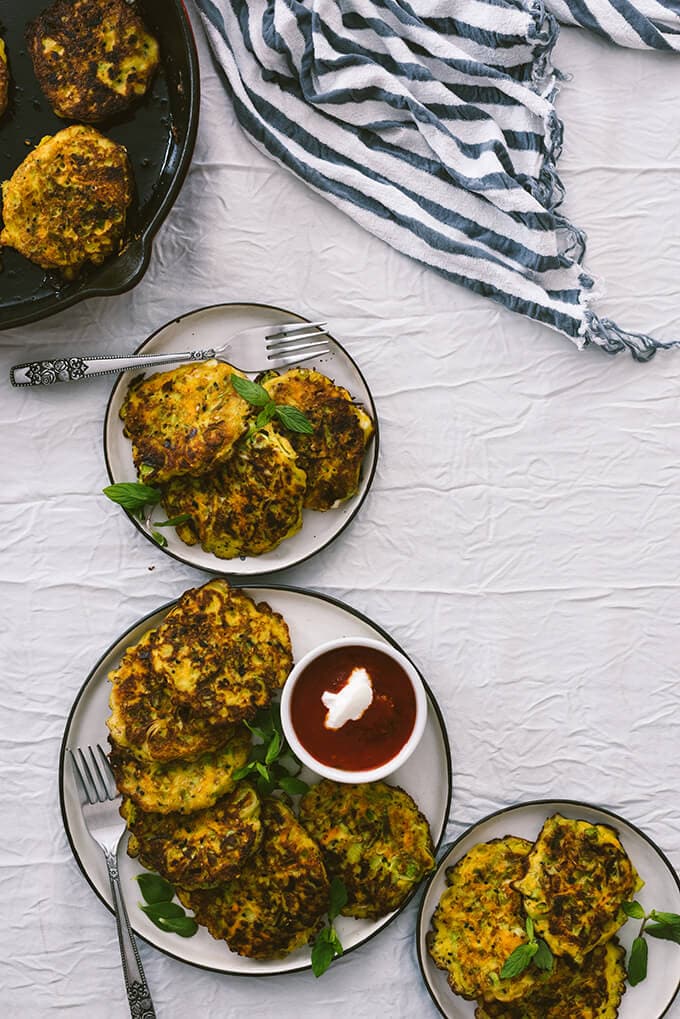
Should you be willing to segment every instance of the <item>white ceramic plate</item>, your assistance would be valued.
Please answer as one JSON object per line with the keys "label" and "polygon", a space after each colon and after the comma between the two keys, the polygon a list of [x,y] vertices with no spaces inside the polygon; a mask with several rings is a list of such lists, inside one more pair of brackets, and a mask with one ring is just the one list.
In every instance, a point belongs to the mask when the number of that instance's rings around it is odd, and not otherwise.
{"label": "white ceramic plate", "polygon": [[[77,697],[66,726],[60,757],[60,789],[63,821],[76,859],[95,892],[111,908],[111,901],[104,857],[85,829],[74,775],[65,755],[65,749],[100,742],[106,747],[109,685],[106,677],[118,664],[125,649],[139,640],[148,629],[159,624],[174,603],[169,603],[140,621],[117,640],[95,667]],[[132,925],[137,934],[171,956],[196,965],[230,974],[262,975],[295,971],[310,967],[310,949],[301,949],[280,960],[256,961],[231,953],[224,942],[215,941],[204,928],[188,940],[158,930],[138,908],[139,892],[133,877],[143,869],[128,857],[122,845],[119,856],[122,886]],[[344,636],[373,637],[397,646],[382,630],[345,605],[322,596],[292,588],[253,586],[243,589],[257,601],[266,601],[286,619],[291,635],[294,657],[298,659],[316,644]],[[445,832],[451,797],[451,763],[445,725],[433,697],[428,690],[428,718],[424,736],[411,758],[387,780],[410,793],[428,820],[436,847]],[[372,921],[341,917],[336,923],[345,951],[356,948],[388,925],[397,913]],[[303,771],[302,778],[311,779],[310,773]]]}
{"label": "white ceramic plate", "polygon": [[[355,401],[361,403],[374,422],[375,431],[365,454],[359,490],[356,495],[332,510],[325,512],[304,510],[302,528],[296,535],[283,541],[276,549],[262,555],[222,559],[202,550],[200,545],[188,546],[181,541],[172,527],[163,529],[168,545],[162,550],[179,560],[215,574],[252,577],[297,565],[325,547],[340,534],[356,514],[368,492],[376,468],[378,452],[378,425],[375,405],[366,383],[355,362],[336,340],[329,337],[331,353],[302,363],[302,367],[316,369],[347,389]],[[210,348],[224,343],[235,333],[247,327],[308,320],[290,311],[260,304],[222,304],[196,310],[166,324],[144,341],[135,352],[149,353]],[[131,482],[137,479],[130,442],[124,435],[119,412],[126,392],[134,373],[126,372],[118,376],[108,403],[104,426],[104,449],[107,468],[111,482]],[[156,544],[145,526],[131,515],[131,520],[148,539]],[[157,508],[153,519],[163,520],[163,509]],[[167,365],[157,369],[146,369],[147,374],[173,368]]]}
{"label": "white ceramic plate", "polygon": [[[535,840],[546,818],[555,813],[571,818],[606,824],[615,827],[625,849],[646,885],[634,896],[645,908],[680,913],[680,881],[666,857],[643,832],[619,816],[605,809],[574,801],[532,801],[502,810],[483,819],[465,832],[446,852],[429,882],[421,903],[417,931],[417,945],[420,964],[426,985],[441,1014],[448,1019],[472,1019],[476,1005],[454,994],[448,986],[445,972],[435,967],[427,950],[425,941],[432,915],[446,887],[446,870],[464,856],[475,844],[510,835]],[[680,988],[680,949],[677,944],[649,938],[648,977],[635,987],[627,986],[618,1014],[621,1019],[658,1019],[666,1013]],[[617,935],[627,952],[639,928],[639,921],[629,920]]]}

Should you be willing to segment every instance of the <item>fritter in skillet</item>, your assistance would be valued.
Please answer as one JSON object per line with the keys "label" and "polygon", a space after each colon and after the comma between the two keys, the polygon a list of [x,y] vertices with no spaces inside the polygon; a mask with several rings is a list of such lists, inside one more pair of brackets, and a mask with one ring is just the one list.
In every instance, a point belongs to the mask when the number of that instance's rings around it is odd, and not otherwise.
{"label": "fritter in skillet", "polygon": [[9,82],[10,78],[5,44],[4,40],[0,39],[0,117],[4,114],[7,108],[8,104]]}
{"label": "fritter in skillet", "polygon": [[538,975],[535,989],[519,1001],[510,1003],[492,1002],[480,1002],[475,1012],[475,1019],[615,1019],[625,988],[626,971],[624,963],[625,951],[614,937],[605,944],[599,946],[586,956],[582,965],[578,966],[568,956],[554,959],[553,972]]}
{"label": "fritter in skillet", "polygon": [[212,470],[231,456],[234,444],[245,432],[252,407],[235,392],[230,380],[232,374],[242,374],[224,362],[212,360],[183,366],[170,371],[137,377],[132,380],[120,411],[126,437],[131,440],[133,459],[141,480],[150,484],[166,482],[173,477],[186,474],[199,475]]}
{"label": "fritter in skillet", "polygon": [[172,812],[189,813],[210,807],[220,798],[233,790],[235,783],[233,774],[247,762],[251,747],[251,738],[247,728],[241,727],[224,746],[215,751],[203,753],[194,760],[172,760],[165,764],[137,760],[113,744],[109,757],[119,791],[142,811],[166,814]]}
{"label": "fritter in skillet", "polygon": [[399,907],[413,889],[435,865],[433,844],[427,821],[409,795],[401,789],[382,782],[354,784],[335,783],[325,779],[309,789],[300,802],[300,821],[321,847],[329,876],[339,876],[347,887],[348,901],[342,911],[345,915],[368,918],[380,917]]}
{"label": "fritter in skillet", "polygon": [[448,886],[442,895],[433,915],[426,941],[429,953],[437,967],[447,972],[449,985],[454,992],[467,999],[495,1000],[505,1003],[522,999],[534,986],[541,973],[533,965],[513,979],[500,979],[500,972],[507,959],[518,946],[526,941],[525,921],[520,895],[512,885],[524,872],[532,843],[522,838],[508,836],[477,845],[445,872]]}
{"label": "fritter in skillet", "polygon": [[258,555],[272,550],[283,540],[295,534],[302,525],[302,511],[306,480],[305,473],[296,465],[296,455],[287,439],[274,431],[270,425],[237,443],[229,461],[211,473],[198,477],[185,476],[173,479],[163,487],[163,506],[169,518],[189,513],[192,520],[177,527],[178,536],[189,546],[200,542],[203,549],[225,559],[241,555]]}
{"label": "fritter in skillet", "polygon": [[194,715],[222,724],[251,719],[259,709],[268,706],[274,692],[282,686],[292,667],[292,652],[288,628],[283,618],[264,602],[257,604],[242,591],[230,587],[226,580],[216,579],[198,588],[187,591],[169,613],[155,634],[150,646],[152,668],[167,685],[175,702],[189,707]]}
{"label": "fritter in skillet", "polygon": [[620,904],[631,899],[642,884],[613,827],[582,820],[568,819],[556,814],[547,819],[529,856],[526,874],[513,885],[523,897],[524,909],[534,922],[537,934],[544,939],[554,955],[568,955],[579,964],[592,949],[610,938],[627,919]]}
{"label": "fritter in skillet", "polygon": [[66,279],[73,279],[85,263],[101,264],[107,256],[119,250],[125,230],[127,210],[133,198],[133,177],[126,149],[91,127],[73,125],[43,139],[18,167],[10,179],[2,183],[4,229],[0,235],[0,243],[12,247],[43,268],[60,270]]}
{"label": "fritter in skillet", "polygon": [[197,922],[205,926],[216,940],[225,940],[232,951],[258,960],[281,957],[310,942],[323,925],[329,898],[329,884],[320,849],[296,819],[292,811],[279,800],[269,799],[263,803],[261,817],[265,829],[261,849],[248,860],[238,877],[213,890],[178,891],[181,901],[194,911]]}
{"label": "fritter in skillet", "polygon": [[218,751],[234,733],[231,725],[216,725],[214,719],[197,716],[188,705],[176,702],[164,677],[155,672],[151,663],[151,645],[156,631],[150,630],[132,647],[126,651],[118,668],[108,675],[111,683],[110,700],[111,714],[107,722],[113,743],[140,761],[164,763],[178,759],[191,760],[208,751]]}
{"label": "fritter in skillet", "polygon": [[58,117],[93,123],[123,112],[146,92],[159,63],[159,44],[146,28],[134,5],[123,0],[57,0],[27,28],[26,39],[37,80]]}
{"label": "fritter in skillet", "polygon": [[250,785],[240,782],[234,791],[210,807],[191,814],[163,814],[143,812],[129,800],[122,801],[121,812],[131,832],[128,844],[128,855],[139,858],[143,866],[159,874],[172,884],[188,890],[213,887],[237,877],[246,862],[258,848],[262,837],[259,798]]}
{"label": "fritter in skillet", "polygon": [[281,375],[269,372],[262,379],[262,384],[276,403],[295,406],[304,412],[315,429],[309,434],[288,431],[279,421],[274,425],[285,433],[298,456],[298,464],[307,474],[306,508],[325,511],[354,495],[358,490],[362,463],[366,447],[373,433],[373,422],[362,408],[354,404],[348,391],[317,371],[306,369],[293,369]]}

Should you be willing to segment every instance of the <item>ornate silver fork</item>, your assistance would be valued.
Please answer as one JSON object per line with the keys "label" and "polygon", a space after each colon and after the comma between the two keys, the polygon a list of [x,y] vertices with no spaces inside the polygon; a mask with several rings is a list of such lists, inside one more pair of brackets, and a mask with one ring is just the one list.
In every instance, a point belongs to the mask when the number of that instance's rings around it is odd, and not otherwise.
{"label": "ornate silver fork", "polygon": [[126,827],[125,823],[118,810],[121,800],[106,756],[99,743],[95,750],[89,745],[85,753],[80,747],[69,751],[84,799],[81,795],[84,820],[89,833],[103,850],[108,872],[117,927],[124,979],[132,1019],[156,1019],[156,1015],[138,951],[131,929],[120,885],[117,857],[119,844]]}
{"label": "ornate silver fork", "polygon": [[86,378],[140,368],[207,360],[223,355],[223,359],[245,372],[257,372],[270,368],[285,367],[329,353],[330,349],[325,322],[302,322],[250,327],[235,334],[225,343],[217,347],[191,351],[156,354],[69,357],[30,362],[14,366],[10,371],[10,380],[13,386],[44,386],[59,382],[79,381]]}

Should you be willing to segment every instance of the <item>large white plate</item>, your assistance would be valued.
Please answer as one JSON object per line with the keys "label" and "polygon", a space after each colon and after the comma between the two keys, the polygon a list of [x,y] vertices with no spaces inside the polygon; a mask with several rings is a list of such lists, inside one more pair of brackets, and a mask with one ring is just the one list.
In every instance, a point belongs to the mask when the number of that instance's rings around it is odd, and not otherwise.
{"label": "large white plate", "polygon": [[[162,550],[179,560],[215,574],[248,577],[271,573],[298,564],[325,547],[340,534],[356,514],[368,491],[376,468],[378,452],[378,425],[375,405],[367,385],[357,365],[339,343],[330,337],[330,354],[303,362],[302,366],[320,371],[348,390],[355,401],[362,404],[374,421],[375,433],[366,450],[359,490],[356,495],[336,508],[325,512],[304,510],[302,528],[296,535],[283,541],[276,549],[262,555],[222,559],[202,550],[200,545],[188,546],[178,538],[173,527],[163,529],[168,545]],[[190,312],[162,327],[143,342],[136,353],[151,353],[215,347],[224,343],[238,331],[252,326],[309,321],[293,312],[267,305],[234,303],[215,305]],[[118,376],[108,403],[104,426],[104,449],[107,468],[112,483],[136,481],[137,475],[133,462],[131,443],[124,435],[119,412],[133,373],[125,372]],[[134,517],[129,515],[136,527],[151,541],[155,543],[146,527]],[[145,369],[145,373],[170,370],[168,365],[155,369]],[[154,519],[163,520],[163,511],[158,507]]]}
{"label": "large white plate", "polygon": [[[65,749],[99,742],[106,746],[109,685],[107,679],[109,672],[117,666],[125,649],[139,640],[143,633],[160,622],[174,603],[169,603],[141,620],[116,641],[94,668],[77,697],[66,726],[60,756],[60,785],[62,813],[67,834],[77,861],[94,890],[110,908],[112,903],[103,855],[85,828],[72,766],[66,764]],[[251,960],[231,953],[224,942],[215,941],[204,928],[189,940],[159,931],[138,908],[139,892],[134,876],[143,869],[128,857],[122,845],[119,856],[122,886],[132,925],[137,934],[169,955],[193,964],[231,974],[263,975],[301,970],[311,965],[309,948],[301,949],[283,959],[268,962]],[[398,646],[377,626],[340,602],[293,588],[257,586],[243,588],[257,601],[266,601],[286,619],[291,635],[294,657],[298,659],[318,643],[345,636],[370,636]],[[439,844],[444,833],[451,799],[451,764],[445,725],[432,695],[428,689],[428,718],[424,736],[414,754],[389,780],[411,794],[429,822],[435,845]],[[376,921],[340,918],[337,925],[345,951],[355,948],[386,927],[397,913],[393,913]],[[302,772],[309,781],[310,773]]]}
{"label": "large white plate", "polygon": [[[420,964],[426,985],[436,1005],[446,1019],[472,1019],[476,1003],[466,1001],[453,993],[447,983],[445,972],[435,966],[427,950],[426,937],[432,915],[446,887],[446,869],[456,863],[476,844],[509,835],[535,840],[546,818],[557,812],[566,817],[611,825],[618,831],[622,844],[646,885],[634,896],[645,908],[680,913],[680,882],[670,863],[658,847],[640,830],[619,816],[605,809],[575,801],[553,801],[541,800],[517,805],[487,816],[467,830],[446,852],[429,882],[422,900],[418,919],[417,945]],[[680,988],[680,949],[676,944],[649,938],[648,977],[635,987],[627,986],[618,1014],[620,1019],[658,1019],[666,1013]],[[627,952],[639,928],[639,921],[629,920],[619,932],[618,937]]]}

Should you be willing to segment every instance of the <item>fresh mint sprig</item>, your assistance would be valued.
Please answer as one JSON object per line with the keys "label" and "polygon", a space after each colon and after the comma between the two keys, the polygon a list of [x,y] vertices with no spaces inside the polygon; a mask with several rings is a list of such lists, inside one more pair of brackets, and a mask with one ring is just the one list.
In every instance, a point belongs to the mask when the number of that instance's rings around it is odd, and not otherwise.
{"label": "fresh mint sprig", "polygon": [[260,710],[252,723],[245,723],[257,741],[252,746],[249,761],[234,773],[234,779],[238,780],[248,777],[255,781],[258,792],[263,796],[267,796],[279,787],[290,796],[302,794],[308,790],[308,785],[298,777],[301,765],[286,743],[282,730],[279,705],[275,703],[268,708]]}
{"label": "fresh mint sprig", "polygon": [[265,388],[258,383],[246,378],[232,374],[230,378],[234,390],[247,402],[260,409],[248,433],[248,437],[258,431],[276,417],[288,429],[299,433],[312,434],[314,427],[304,413],[296,407],[284,404],[275,403]]}
{"label": "fresh mint sprig", "polygon": [[[123,482],[110,485],[103,489],[103,493],[112,501],[120,505],[138,518],[141,522],[150,524],[148,519],[151,509],[160,502],[163,493],[158,489],[140,482]],[[173,518],[162,521],[154,522],[151,531],[152,538],[162,547],[166,547],[168,543],[166,537],[155,528],[170,526],[177,526],[192,519],[190,514],[183,513]]]}
{"label": "fresh mint sprig", "polygon": [[183,937],[191,937],[197,932],[198,926],[194,918],[188,915],[180,904],[173,901],[175,893],[173,886],[159,875],[149,872],[138,874],[136,879],[146,904],[139,904],[140,908],[158,928],[168,933],[175,933]]}
{"label": "fresh mint sprig", "polygon": [[553,966],[553,957],[547,945],[542,939],[536,938],[533,921],[528,917],[525,924],[525,928],[528,940],[516,947],[505,962],[500,972],[500,978],[505,979],[511,979],[520,975],[532,962],[538,969],[550,972]]}
{"label": "fresh mint sprig", "polygon": [[644,980],[647,974],[648,950],[648,945],[645,939],[645,935],[658,939],[671,941],[680,945],[680,915],[663,911],[651,910],[648,914],[638,901],[627,901],[622,904],[622,909],[629,918],[638,919],[642,921],[638,934],[633,941],[627,963],[628,982],[633,986]]}
{"label": "fresh mint sprig", "polygon": [[334,959],[343,954],[343,947],[334,926],[334,922],[347,902],[348,894],[345,886],[341,879],[336,876],[331,881],[330,888],[328,914],[328,923],[317,935],[312,948],[311,959],[314,975],[318,978],[326,971]]}

